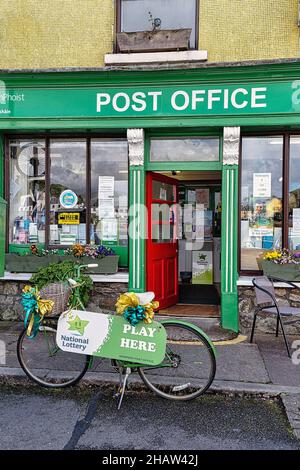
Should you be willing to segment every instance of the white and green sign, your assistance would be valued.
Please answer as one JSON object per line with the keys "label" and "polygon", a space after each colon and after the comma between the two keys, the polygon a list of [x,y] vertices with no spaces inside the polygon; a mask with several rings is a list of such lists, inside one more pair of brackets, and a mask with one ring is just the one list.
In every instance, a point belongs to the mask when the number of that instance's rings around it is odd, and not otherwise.
{"label": "white and green sign", "polygon": [[102,86],[42,88],[22,87],[4,88],[0,95],[0,119],[17,118],[102,117],[144,117],[167,116],[205,116],[296,113],[300,113],[300,80],[285,80],[281,79],[276,82],[271,81],[255,82],[220,83],[216,84],[195,81],[191,84],[151,86],[140,85],[112,87]]}
{"label": "white and green sign", "polygon": [[213,256],[212,251],[202,251],[193,251],[192,280],[192,284],[213,284]]}
{"label": "white and green sign", "polygon": [[153,322],[149,325],[142,322],[135,326],[133,326],[126,320],[122,316],[101,314],[93,312],[72,310],[73,311],[63,313],[59,318],[57,332],[57,344],[63,351],[96,356],[141,364],[152,365],[157,365],[161,363],[165,357],[166,339],[166,332],[163,326],[157,322]]}

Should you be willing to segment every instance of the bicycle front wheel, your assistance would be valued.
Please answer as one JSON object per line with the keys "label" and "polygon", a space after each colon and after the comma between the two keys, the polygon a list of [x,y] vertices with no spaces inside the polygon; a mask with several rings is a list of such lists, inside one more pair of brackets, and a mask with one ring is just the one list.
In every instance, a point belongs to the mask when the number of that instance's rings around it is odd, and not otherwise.
{"label": "bicycle front wheel", "polygon": [[26,329],[20,334],[17,345],[17,354],[20,365],[28,377],[35,382],[44,387],[51,388],[63,388],[74,385],[81,379],[88,369],[90,357],[85,355],[74,353],[69,353],[59,349],[56,342],[56,327],[43,325],[40,329],[35,337],[31,339],[26,335]]}
{"label": "bicycle front wheel", "polygon": [[158,395],[164,398],[180,401],[185,401],[193,399],[203,394],[210,386],[214,378],[216,370],[216,364],[215,355],[211,344],[199,331],[191,326],[177,322],[175,321],[166,323],[161,321],[167,332],[167,341],[165,358],[163,362],[155,367],[142,367],[138,369],[139,374],[146,385]]}

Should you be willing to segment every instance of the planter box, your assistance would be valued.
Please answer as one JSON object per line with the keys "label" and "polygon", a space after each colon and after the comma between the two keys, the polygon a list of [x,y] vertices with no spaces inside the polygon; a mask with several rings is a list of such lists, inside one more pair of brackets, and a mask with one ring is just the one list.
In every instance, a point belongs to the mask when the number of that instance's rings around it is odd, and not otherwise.
{"label": "planter box", "polygon": [[293,282],[294,281],[300,281],[300,264],[295,264],[293,263],[280,265],[268,260],[261,260],[261,264],[264,274],[271,277],[278,278],[284,280]]}
{"label": "planter box", "polygon": [[95,274],[114,274],[118,272],[118,267],[119,255],[112,255],[99,259],[94,259],[90,257],[86,257],[78,258],[71,255],[59,255],[60,261],[74,261],[80,264],[98,264],[98,267],[91,268],[87,269],[86,273]]}
{"label": "planter box", "polygon": [[15,272],[32,273],[36,272],[41,268],[50,264],[65,261],[74,261],[83,264],[98,264],[98,267],[92,268],[87,270],[88,273],[101,274],[115,274],[118,270],[119,255],[115,255],[107,256],[101,259],[96,260],[89,257],[77,258],[71,255],[51,255],[40,257],[29,254],[30,255],[19,255],[15,253],[7,253],[5,256],[5,269],[10,272]]}
{"label": "planter box", "polygon": [[130,32],[122,32],[117,34],[117,41],[120,52],[124,52],[128,53],[133,52],[147,52],[168,51],[187,50],[189,47],[189,40],[191,33],[191,28],[185,28],[187,29],[167,30],[146,31]]}
{"label": "planter box", "polygon": [[10,272],[17,272],[30,273],[37,272],[37,270],[51,263],[55,263],[59,262],[59,255],[53,255],[40,257],[29,254],[27,255],[19,255],[15,253],[7,253],[5,256],[5,269]]}

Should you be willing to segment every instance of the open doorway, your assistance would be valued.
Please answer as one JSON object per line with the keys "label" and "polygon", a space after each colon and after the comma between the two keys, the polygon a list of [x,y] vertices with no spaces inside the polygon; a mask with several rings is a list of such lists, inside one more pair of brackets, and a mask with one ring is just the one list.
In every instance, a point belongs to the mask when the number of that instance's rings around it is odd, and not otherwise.
{"label": "open doorway", "polygon": [[148,222],[151,226],[147,246],[147,289],[152,290],[156,293],[161,306],[160,313],[168,315],[218,317],[220,313],[221,232],[221,171],[163,171],[149,173],[147,188]]}

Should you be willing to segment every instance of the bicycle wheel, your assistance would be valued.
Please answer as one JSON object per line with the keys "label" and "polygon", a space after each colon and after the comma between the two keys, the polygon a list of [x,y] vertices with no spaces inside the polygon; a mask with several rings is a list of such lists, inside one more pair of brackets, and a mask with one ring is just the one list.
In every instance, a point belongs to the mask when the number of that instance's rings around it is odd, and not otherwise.
{"label": "bicycle wheel", "polygon": [[153,391],[160,396],[164,398],[180,401],[185,401],[193,399],[204,393],[210,386],[214,378],[216,370],[216,364],[215,355],[211,344],[200,332],[191,325],[182,324],[175,321],[166,323],[161,321],[165,328],[167,333],[167,338],[166,353],[164,361],[159,365],[155,367],[142,367],[138,369],[139,374],[146,385]]}
{"label": "bicycle wheel", "polygon": [[58,348],[56,341],[56,326],[48,326],[45,324],[40,329],[36,336],[31,340],[26,334],[26,330],[23,330],[19,337],[17,345],[17,354],[20,365],[28,377],[43,387],[52,388],[63,388],[74,385],[81,379],[88,369],[90,357],[85,355],[65,352]]}

